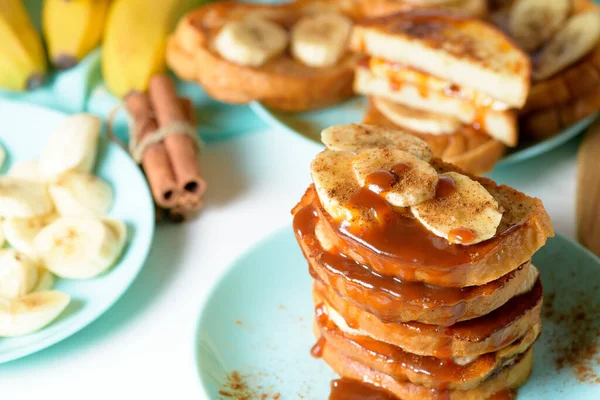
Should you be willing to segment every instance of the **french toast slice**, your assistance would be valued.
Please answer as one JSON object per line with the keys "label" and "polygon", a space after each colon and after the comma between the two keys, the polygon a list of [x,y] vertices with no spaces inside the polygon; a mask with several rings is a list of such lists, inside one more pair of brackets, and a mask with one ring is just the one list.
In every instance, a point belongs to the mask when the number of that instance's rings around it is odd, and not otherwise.
{"label": "french toast slice", "polygon": [[475,388],[467,390],[442,390],[438,391],[421,385],[416,385],[407,381],[399,381],[388,375],[374,370],[343,355],[331,346],[325,345],[322,357],[325,362],[339,375],[346,378],[364,382],[377,382],[377,385],[400,399],[407,400],[437,400],[441,398],[453,400],[484,400],[489,399],[497,393],[504,391],[516,389],[524,384],[530,376],[533,366],[533,349],[530,349],[521,356],[515,359],[514,363],[499,370]]}
{"label": "french toast slice", "polygon": [[531,63],[529,57],[515,45],[508,37],[495,27],[483,21],[455,16],[440,12],[413,11],[369,19],[356,25],[351,36],[350,47],[354,51],[412,67],[439,78],[444,79],[456,84],[477,90],[512,107],[519,108],[525,104],[530,86]]}
{"label": "french toast slice", "polygon": [[313,299],[315,304],[323,303],[331,320],[343,330],[351,330],[361,335],[368,336],[376,340],[399,347],[408,352],[419,355],[431,355],[442,358],[457,357],[471,357],[497,351],[525,335],[532,326],[540,321],[543,293],[541,282],[538,280],[531,291],[514,297],[501,307],[482,317],[457,323],[447,328],[415,322],[393,323],[385,323],[375,316],[363,310],[335,292],[332,288],[316,280],[313,285]]}
{"label": "french toast slice", "polygon": [[[413,229],[418,229],[418,235],[425,235],[419,247],[403,246],[399,249],[394,243],[389,243],[391,247],[374,249],[359,236],[350,236],[340,230],[339,221],[335,221],[321,206],[313,185],[309,188],[298,205],[292,210],[295,217],[305,207],[313,208],[315,225],[318,219],[328,231],[327,237],[337,239],[334,244],[343,253],[351,256],[353,260],[368,266],[377,273],[409,282],[421,282],[436,286],[447,287],[461,287],[482,285],[495,280],[509,273],[528,261],[535,252],[544,245],[548,237],[552,237],[554,233],[550,218],[539,199],[529,197],[522,193],[505,185],[498,185],[490,179],[470,175],[458,168],[434,158],[430,162],[438,173],[457,172],[468,176],[482,185],[497,202],[503,213],[494,237],[483,242],[471,245],[450,245],[446,242],[445,248],[440,241],[435,246],[427,240],[437,240],[433,235],[415,225]],[[402,212],[393,224],[400,225],[410,222],[409,216]]]}
{"label": "french toast slice", "polygon": [[425,134],[400,128],[386,117],[375,105],[372,99],[361,123],[393,129],[398,129],[416,136],[426,141],[431,148],[433,156],[442,159],[446,162],[451,163],[468,172],[476,175],[480,175],[493,169],[494,165],[500,160],[505,153],[507,148],[503,143],[488,136],[465,127],[455,133],[442,135]]}
{"label": "french toast slice", "polygon": [[481,131],[509,146],[516,146],[518,138],[517,113],[512,110],[497,110],[492,107],[480,106],[473,102],[451,94],[447,91],[436,90],[428,87],[427,81],[423,84],[417,84],[406,81],[395,82],[385,78],[376,76],[368,69],[360,67],[356,71],[354,86],[354,91],[368,96],[381,97],[407,106],[453,117],[465,124],[477,126]]}
{"label": "french toast slice", "polygon": [[600,110],[600,97],[595,89],[569,103],[561,105],[554,106],[525,115],[520,118],[521,132],[523,138],[535,141],[543,140],[551,137],[557,134],[562,130],[578,122],[583,119],[596,113]]}
{"label": "french toast slice", "polygon": [[407,381],[413,384],[433,389],[467,390],[475,388],[488,379],[503,368],[512,364],[526,353],[539,336],[541,329],[541,323],[534,324],[525,335],[497,352],[484,354],[474,358],[441,359],[436,357],[414,355],[392,345],[376,341],[368,337],[346,333],[333,323],[322,309],[322,305],[317,305],[317,314],[314,325],[315,336],[325,338],[326,347],[331,347],[344,356],[373,370],[390,376],[399,381]]}
{"label": "french toast slice", "polygon": [[226,23],[247,17],[251,13],[260,13],[260,17],[267,19],[289,29],[303,16],[321,12],[340,11],[339,9],[323,2],[314,3],[308,2],[273,5],[249,4],[230,1],[225,1],[203,6],[189,13],[180,20],[174,34],[169,37],[166,51],[167,63],[180,79],[198,82],[212,98],[228,103],[247,103],[253,101],[260,101],[272,108],[285,111],[304,111],[326,107],[342,101],[352,95],[353,68],[357,57],[347,52],[335,66],[318,68],[308,66],[298,61],[287,52],[258,67],[245,66],[231,62],[221,57],[214,47],[214,40],[220,30]]}

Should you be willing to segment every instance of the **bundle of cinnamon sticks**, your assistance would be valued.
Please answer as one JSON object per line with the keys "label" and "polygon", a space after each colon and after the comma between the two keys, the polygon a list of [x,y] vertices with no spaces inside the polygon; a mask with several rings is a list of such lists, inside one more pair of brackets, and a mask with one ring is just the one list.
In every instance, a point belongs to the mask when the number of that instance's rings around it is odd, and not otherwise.
{"label": "bundle of cinnamon sticks", "polygon": [[154,135],[161,129],[167,133],[163,139],[143,147],[140,161],[149,183],[157,209],[157,221],[165,217],[174,222],[180,222],[187,219],[202,208],[206,183],[202,177],[198,161],[199,149],[198,142],[189,136],[176,131],[188,127],[195,126],[192,103],[189,99],[178,97],[173,81],[166,75],[153,76],[150,82],[148,94],[135,91],[125,97],[125,105],[134,122],[134,132],[130,132],[130,137],[140,144],[150,135]]}

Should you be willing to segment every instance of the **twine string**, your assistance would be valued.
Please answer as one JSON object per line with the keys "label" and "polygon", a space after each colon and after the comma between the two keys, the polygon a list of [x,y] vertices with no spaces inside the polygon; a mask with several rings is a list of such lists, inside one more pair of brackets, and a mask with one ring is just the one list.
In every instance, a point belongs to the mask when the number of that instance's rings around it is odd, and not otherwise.
{"label": "twine string", "polygon": [[128,152],[133,159],[137,164],[141,164],[144,152],[149,147],[155,144],[163,142],[167,137],[175,135],[181,135],[189,137],[194,143],[199,153],[204,146],[204,144],[197,134],[195,126],[187,121],[174,121],[147,134],[139,141],[136,134],[136,123],[126,111],[130,141],[128,146],[115,135],[113,128],[118,113],[122,110],[127,110],[121,104],[112,109],[107,119],[107,137],[112,141]]}

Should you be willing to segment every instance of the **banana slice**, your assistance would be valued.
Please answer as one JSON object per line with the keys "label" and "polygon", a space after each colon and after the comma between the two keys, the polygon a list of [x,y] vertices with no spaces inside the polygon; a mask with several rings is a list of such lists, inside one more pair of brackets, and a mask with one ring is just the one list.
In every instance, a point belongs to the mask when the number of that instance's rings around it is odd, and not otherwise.
{"label": "banana slice", "polygon": [[34,260],[38,259],[34,245],[34,239],[43,228],[58,218],[57,213],[51,213],[46,215],[34,218],[25,219],[21,218],[8,218],[3,222],[3,227],[6,239],[11,247]]}
{"label": "banana slice", "polygon": [[232,21],[223,26],[221,30],[215,39],[214,45],[218,53],[225,59],[231,62],[245,66],[258,67],[264,64],[270,59],[283,53],[287,46],[289,39],[287,31],[277,24],[269,20],[255,17],[245,19],[238,21]]}
{"label": "banana slice", "polygon": [[57,291],[45,291],[31,293],[14,300],[0,300],[0,337],[11,337],[25,335],[39,330],[46,326],[56,319],[64,310],[68,305],[70,301],[70,296],[64,293]]}
{"label": "banana slice", "polygon": [[49,186],[49,192],[56,208],[59,213],[64,216],[71,215],[103,215],[107,214],[111,207],[113,202],[113,192],[111,187],[108,183],[93,175],[85,173],[73,172],[67,172],[61,176]]}
{"label": "banana slice", "polygon": [[359,184],[383,196],[390,204],[400,207],[406,207],[415,205],[433,198],[435,194],[438,177],[437,171],[428,163],[409,153],[401,150],[391,148],[383,149],[376,148],[366,150],[353,157],[352,167]]}
{"label": "banana slice", "polygon": [[495,234],[502,217],[497,201],[493,198],[481,184],[464,175],[453,172],[449,172],[441,175],[436,191],[436,196],[430,200],[411,207],[414,216],[429,230],[436,235],[447,239],[450,243],[473,244],[492,238]]}
{"label": "banana slice", "polygon": [[14,299],[24,295],[31,291],[38,280],[38,267],[30,260],[25,256],[11,249],[0,250],[0,298],[9,299]]}
{"label": "banana slice", "polygon": [[517,0],[511,8],[508,27],[509,32],[521,47],[524,51],[532,51],[538,48],[555,34],[567,18],[571,8],[571,0]]}
{"label": "banana slice", "polygon": [[31,291],[34,292],[41,292],[51,290],[54,286],[55,282],[55,278],[53,274],[45,268],[38,268],[38,280],[37,282]]}
{"label": "banana slice", "polygon": [[43,176],[51,181],[67,171],[74,171],[90,173],[93,169],[96,157],[98,140],[101,126],[101,122],[99,118],[90,114],[86,114],[82,113],[73,115],[67,118],[51,136],[42,151],[39,163],[40,170]]}
{"label": "banana slice", "polygon": [[47,269],[60,277],[70,279],[86,279],[95,277],[105,272],[114,264],[124,248],[126,237],[126,229],[124,223],[114,220],[102,219],[89,216],[80,216],[78,217],[61,217],[43,229],[34,240],[35,248]]}
{"label": "banana slice", "polygon": [[348,17],[335,13],[322,13],[314,15],[307,16],[298,21],[292,30],[291,37],[291,50],[292,54],[296,59],[309,66],[314,67],[326,67],[336,65],[345,52],[347,45],[348,38],[351,32],[353,23]]}
{"label": "banana slice", "polygon": [[436,135],[452,134],[459,130],[462,125],[458,119],[444,115],[411,108],[395,102],[386,99],[375,97],[373,100],[375,107],[388,119],[396,125],[415,132]]}
{"label": "banana slice", "polygon": [[426,142],[415,136],[396,130],[388,129],[372,125],[362,124],[336,125],[322,131],[321,135],[321,139],[328,149],[333,150],[355,152],[355,153],[372,148],[395,148],[408,152],[425,161],[429,161],[432,155],[430,147]]}
{"label": "banana slice", "polygon": [[39,182],[44,182],[45,180],[40,171],[39,161],[35,160],[31,160],[29,161],[18,161],[13,164],[9,170],[7,175],[15,178],[34,181]]}
{"label": "banana slice", "polygon": [[543,80],[551,77],[562,70],[578,61],[592,50],[598,43],[600,39],[600,13],[596,11],[591,11],[575,15],[568,20],[564,26],[542,49],[537,60],[533,74],[535,80]]}
{"label": "banana slice", "polygon": [[53,210],[53,205],[48,192],[46,185],[42,183],[5,176],[0,177],[0,217],[32,218],[49,213]]}
{"label": "banana slice", "polygon": [[353,220],[352,210],[348,208],[348,204],[353,194],[360,188],[352,170],[352,161],[354,154],[349,152],[325,150],[317,155],[311,164],[311,175],[320,201],[324,209],[336,220]]}
{"label": "banana slice", "polygon": [[2,248],[6,242],[6,236],[5,236],[3,223],[4,221],[0,219],[0,248]]}

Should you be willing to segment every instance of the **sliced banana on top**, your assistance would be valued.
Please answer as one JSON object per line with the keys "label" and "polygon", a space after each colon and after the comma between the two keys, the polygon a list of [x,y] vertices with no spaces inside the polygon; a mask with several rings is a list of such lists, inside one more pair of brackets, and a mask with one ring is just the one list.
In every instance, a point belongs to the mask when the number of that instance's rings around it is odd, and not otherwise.
{"label": "sliced banana on top", "polygon": [[5,176],[0,176],[0,217],[31,218],[47,214],[53,210],[53,205],[48,192],[46,185],[42,183]]}
{"label": "sliced banana on top", "polygon": [[96,157],[98,140],[101,126],[101,120],[97,117],[90,114],[81,113],[70,116],[66,119],[50,137],[42,151],[40,159],[40,171],[44,177],[51,180],[56,178],[68,171],[74,171],[90,173],[93,169]]}
{"label": "sliced banana on top", "polygon": [[3,226],[6,238],[11,247],[36,261],[38,258],[34,245],[34,239],[43,228],[58,218],[57,213],[50,213],[39,217],[25,219],[23,218],[8,218],[4,221]]}
{"label": "sliced banana on top", "polygon": [[431,149],[427,143],[418,137],[396,130],[365,124],[346,124],[333,126],[322,131],[321,135],[321,139],[328,149],[341,151],[358,152],[372,148],[396,148],[408,152],[425,161],[430,161],[432,154]]}
{"label": "sliced banana on top", "polygon": [[24,295],[32,290],[38,280],[38,267],[29,259],[25,256],[11,249],[0,250],[0,298],[9,299],[14,299]]}
{"label": "sliced banana on top", "polygon": [[353,24],[352,20],[345,16],[337,13],[322,13],[304,17],[296,23],[292,30],[291,37],[291,52],[296,59],[309,66],[314,67],[326,67],[336,65],[345,52],[347,45],[348,38],[351,32]]}
{"label": "sliced banana on top", "polygon": [[352,167],[360,185],[368,188],[384,197],[390,204],[400,207],[406,207],[415,205],[433,198],[435,194],[438,177],[437,171],[428,163],[405,151],[392,148],[383,149],[375,148],[366,150],[353,157],[352,162]]}
{"label": "sliced banana on top", "polygon": [[524,51],[532,51],[538,48],[555,34],[567,18],[571,8],[571,0],[517,0],[511,7],[509,19],[509,31],[511,35],[521,47]]}
{"label": "sliced banana on top", "polygon": [[46,326],[56,319],[64,310],[68,305],[70,301],[70,296],[64,293],[57,291],[45,291],[41,292],[34,292],[13,300],[0,300],[0,337],[9,337],[25,335],[37,331]]}
{"label": "sliced banana on top", "polygon": [[373,99],[375,107],[388,119],[396,125],[412,131],[417,132],[434,135],[438,135],[451,134],[457,132],[462,126],[461,122],[456,118],[449,116],[416,109],[382,98],[377,97]]}
{"label": "sliced banana on top", "polygon": [[7,175],[12,177],[21,179],[34,181],[39,182],[44,182],[46,179],[42,175],[40,169],[40,165],[39,161],[35,160],[31,160],[27,161],[17,161],[13,164],[9,170]]}
{"label": "sliced banana on top", "polygon": [[563,27],[542,49],[536,62],[533,72],[533,78],[538,81],[549,78],[573,64],[589,53],[598,43],[600,39],[600,12],[594,10],[572,16]]}
{"label": "sliced banana on top", "polygon": [[436,196],[432,199],[411,207],[414,216],[429,230],[437,236],[445,238],[450,242],[468,245],[481,242],[493,237],[502,218],[502,213],[497,202],[481,184],[464,175],[453,172],[441,174],[436,190]]}
{"label": "sliced banana on top", "polygon": [[336,220],[352,220],[353,216],[351,211],[347,206],[352,196],[359,188],[359,186],[352,169],[351,164],[354,154],[349,152],[325,150],[317,155],[311,164],[311,175],[321,204],[326,211]]}
{"label": "sliced banana on top", "polygon": [[252,18],[247,18],[237,21],[231,21],[224,25],[214,40],[214,46],[218,53],[225,59],[231,62],[245,66],[258,67],[264,64],[272,58],[283,53],[287,46],[289,39],[288,32],[282,27],[276,23],[262,18],[254,17]]}
{"label": "sliced banana on top", "polygon": [[108,183],[97,177],[88,173],[72,172],[67,172],[55,180],[49,187],[49,192],[53,200],[58,213],[64,216],[69,215],[105,215],[109,211],[113,201],[113,192],[111,187]]}
{"label": "sliced banana on top", "polygon": [[103,273],[113,265],[121,254],[126,242],[126,228],[124,223],[120,221],[87,216],[80,216],[76,217],[61,217],[43,229],[34,240],[36,251],[46,268],[60,277],[70,279],[86,279],[95,277]]}

